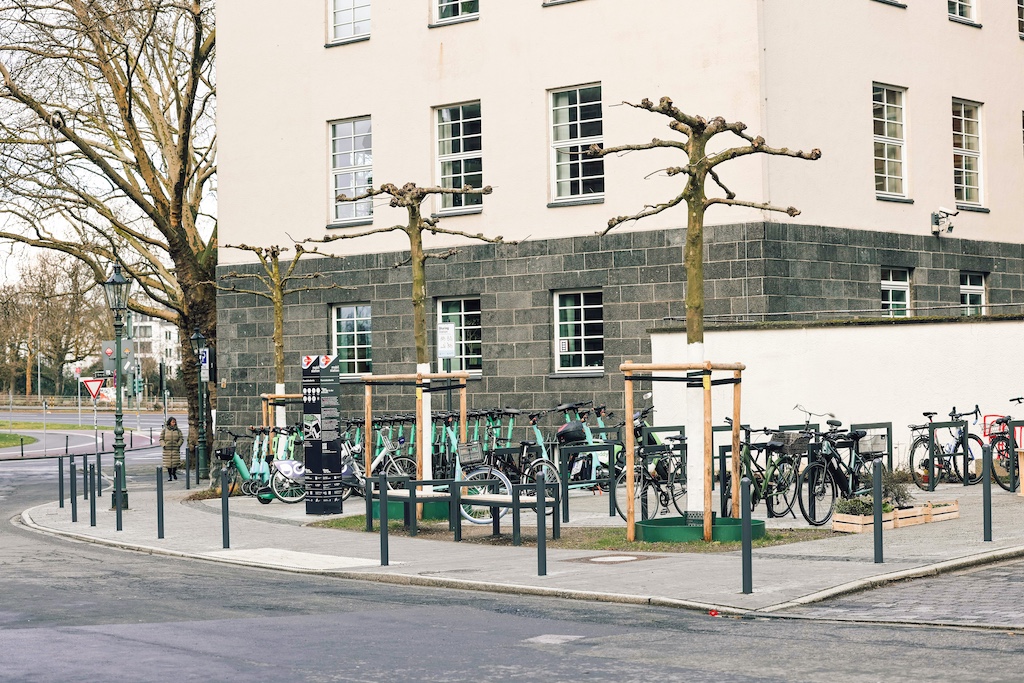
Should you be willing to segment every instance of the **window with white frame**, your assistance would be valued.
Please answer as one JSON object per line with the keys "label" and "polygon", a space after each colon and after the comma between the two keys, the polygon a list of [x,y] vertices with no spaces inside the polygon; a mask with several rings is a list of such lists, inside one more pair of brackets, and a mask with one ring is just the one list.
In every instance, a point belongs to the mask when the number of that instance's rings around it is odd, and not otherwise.
{"label": "window with white frame", "polygon": [[[436,109],[438,156],[438,174],[441,188],[461,188],[467,186],[482,189],[482,145],[481,110],[480,101]],[[466,194],[462,195],[444,194],[441,198],[441,209],[455,209],[482,205],[483,194]]]}
{"label": "window with white frame", "polygon": [[577,198],[604,194],[604,163],[602,159],[585,157],[582,153],[592,145],[603,146],[602,96],[600,83],[551,92],[552,120],[552,148],[554,171],[554,183],[553,198],[558,199]]}
{"label": "window with white frame", "polygon": [[874,171],[875,175],[876,195],[905,197],[904,144],[904,103],[905,89],[877,84],[873,84]]}
{"label": "window with white frame", "polygon": [[555,331],[556,372],[588,371],[603,370],[604,355],[603,296],[601,291],[576,291],[554,293]]}
{"label": "window with white frame", "polygon": [[949,16],[956,17],[973,21],[974,19],[974,8],[975,0],[947,0],[948,10]]}
{"label": "window with white frame", "polygon": [[343,41],[369,35],[370,31],[370,10],[371,0],[330,0],[332,9],[330,22],[331,28],[331,41]]}
{"label": "window with white frame", "polygon": [[960,292],[961,314],[965,316],[984,315],[985,298],[984,273],[963,271],[960,274]]}
{"label": "window with white frame", "polygon": [[957,202],[981,205],[981,177],[980,104],[959,100],[952,100],[953,155],[954,175],[954,194]]}
{"label": "window with white frame", "polygon": [[437,313],[439,323],[450,323],[455,325],[455,357],[440,359],[439,366],[444,372],[465,371],[479,374],[482,370],[482,337],[481,302],[479,298],[466,298],[464,299],[443,299],[438,302]]}
{"label": "window with white frame", "polygon": [[372,130],[370,116],[330,123],[333,214],[332,222],[338,222],[368,218],[372,216],[372,200],[368,198],[354,202],[345,202],[337,201],[337,196],[355,197],[364,193],[372,187]]}
{"label": "window with white frame", "polygon": [[887,312],[888,317],[905,317],[909,315],[910,288],[910,270],[903,268],[895,268],[881,267],[881,309]]}
{"label": "window with white frame", "polygon": [[436,20],[439,22],[470,17],[475,16],[479,14],[479,0],[436,0],[436,7],[437,11]]}
{"label": "window with white frame", "polygon": [[136,336],[140,338],[152,338],[152,327],[148,325],[145,326],[138,326],[136,329]]}
{"label": "window with white frame", "polygon": [[332,351],[339,357],[340,373],[348,375],[363,374],[372,372],[371,316],[371,306],[367,304],[346,304],[336,306],[333,311],[334,324],[333,347]]}

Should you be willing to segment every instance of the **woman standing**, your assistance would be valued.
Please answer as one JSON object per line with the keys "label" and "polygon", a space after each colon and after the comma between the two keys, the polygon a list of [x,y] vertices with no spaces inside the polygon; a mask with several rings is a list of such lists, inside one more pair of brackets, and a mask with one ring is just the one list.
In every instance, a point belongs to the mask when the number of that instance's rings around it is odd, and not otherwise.
{"label": "woman standing", "polygon": [[180,449],[184,442],[182,433],[178,426],[175,418],[172,417],[167,420],[166,426],[162,429],[159,441],[163,448],[162,463],[167,470],[168,474],[168,481],[177,480],[176,469],[178,468],[180,460]]}

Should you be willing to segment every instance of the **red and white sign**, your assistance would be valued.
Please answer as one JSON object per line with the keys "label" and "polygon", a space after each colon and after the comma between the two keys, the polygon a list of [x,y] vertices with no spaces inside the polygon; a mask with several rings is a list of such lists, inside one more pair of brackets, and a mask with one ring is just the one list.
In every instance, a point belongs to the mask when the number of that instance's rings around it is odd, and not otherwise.
{"label": "red and white sign", "polygon": [[105,378],[83,378],[82,382],[86,387],[92,398],[96,399],[98,396],[105,382]]}
{"label": "red and white sign", "polygon": [[318,361],[318,356],[302,356],[302,368],[307,369],[311,367],[315,363]]}
{"label": "red and white sign", "polygon": [[110,357],[114,354],[114,350],[112,347],[108,346],[104,350],[105,355],[109,358]]}
{"label": "red and white sign", "polygon": [[80,367],[75,367],[73,371],[76,378],[80,378],[81,376],[81,372],[82,372]]}

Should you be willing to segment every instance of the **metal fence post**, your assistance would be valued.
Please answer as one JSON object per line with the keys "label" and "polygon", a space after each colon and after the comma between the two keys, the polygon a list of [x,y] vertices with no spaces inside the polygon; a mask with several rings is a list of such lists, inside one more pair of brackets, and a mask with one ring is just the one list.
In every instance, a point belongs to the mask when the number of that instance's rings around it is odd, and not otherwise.
{"label": "metal fence post", "polygon": [[95,527],[97,522],[96,507],[96,476],[95,465],[89,465],[89,485],[91,490],[90,493],[90,526]]}
{"label": "metal fence post", "polygon": [[[991,497],[992,459],[992,451],[991,444],[985,444],[983,447],[983,522],[984,542],[992,542],[992,520]],[[1016,456],[1013,453],[1011,457]]]}
{"label": "metal fence post", "polygon": [[741,533],[742,555],[742,594],[749,594],[753,593],[752,584],[752,531],[750,498],[751,492],[751,480],[744,476],[741,480]]}
{"label": "metal fence post", "polygon": [[159,466],[156,469],[156,475],[157,485],[156,489],[157,517],[157,535],[158,539],[164,539],[164,518],[163,495],[163,468]]}
{"label": "metal fence post", "polygon": [[228,474],[226,469],[222,469],[221,474],[221,492],[222,514],[222,524],[223,546],[226,549],[230,547],[229,526],[229,514],[228,491],[229,486],[228,479]]}
{"label": "metal fence post", "polygon": [[874,527],[873,531],[874,543],[874,563],[883,563],[883,523],[882,519],[883,513],[882,488],[882,464],[880,459],[874,462],[873,469],[873,499]]}

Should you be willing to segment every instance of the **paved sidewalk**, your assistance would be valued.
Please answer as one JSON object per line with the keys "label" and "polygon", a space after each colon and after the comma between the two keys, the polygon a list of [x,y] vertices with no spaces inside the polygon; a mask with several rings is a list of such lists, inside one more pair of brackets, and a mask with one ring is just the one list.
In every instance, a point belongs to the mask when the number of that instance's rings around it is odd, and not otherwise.
{"label": "paved sidewalk", "polygon": [[[905,578],[924,576],[1024,555],[1024,498],[993,489],[993,542],[982,542],[982,487],[946,486],[931,494],[916,492],[917,501],[960,499],[960,519],[885,531],[884,564],[874,564],[872,534],[850,535],[754,550],[752,595],[743,595],[740,552],[701,554],[638,553],[548,550],[546,576],[537,576],[537,549],[390,536],[390,566],[381,568],[379,535],[306,526],[325,517],[305,515],[305,504],[287,505],[275,501],[265,506],[250,498],[230,499],[230,549],[223,549],[219,499],[197,502],[182,502],[187,492],[176,483],[165,494],[165,539],[157,540],[155,491],[140,484],[131,487],[131,510],[124,513],[123,532],[115,531],[115,514],[102,505],[96,527],[89,527],[89,507],[79,499],[78,522],[72,524],[69,504],[60,509],[55,501],[23,512],[23,524],[42,531],[148,552],[284,570],[329,574],[345,578],[703,609],[784,614],[785,610]],[[587,496],[571,499],[572,525],[618,525],[622,521],[607,516],[607,499]],[[346,514],[361,514],[364,500],[353,497],[346,506]],[[798,526],[793,518],[773,521],[773,526]],[[511,516],[503,519],[503,532],[511,531]],[[1000,626],[1024,628],[1024,614],[1019,623]],[[109,506],[109,491],[101,499]]]}

